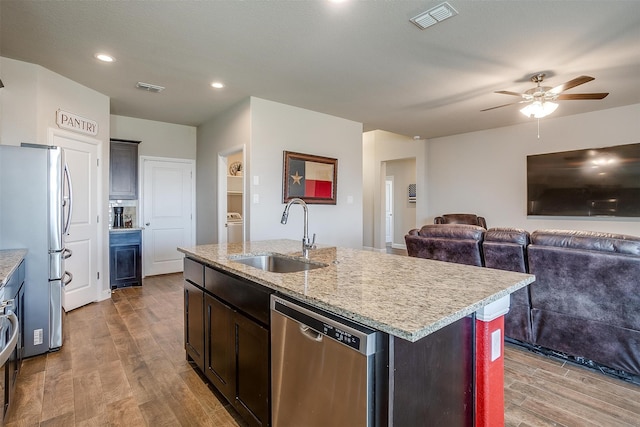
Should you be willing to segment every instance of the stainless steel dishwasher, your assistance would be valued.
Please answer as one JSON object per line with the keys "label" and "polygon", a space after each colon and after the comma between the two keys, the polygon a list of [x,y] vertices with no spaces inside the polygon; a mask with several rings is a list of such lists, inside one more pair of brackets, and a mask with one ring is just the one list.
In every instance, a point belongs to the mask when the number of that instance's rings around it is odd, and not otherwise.
{"label": "stainless steel dishwasher", "polygon": [[271,300],[272,420],[273,427],[307,427],[374,426],[374,378],[376,351],[381,340],[379,332],[327,313],[322,314],[312,308],[272,295]]}

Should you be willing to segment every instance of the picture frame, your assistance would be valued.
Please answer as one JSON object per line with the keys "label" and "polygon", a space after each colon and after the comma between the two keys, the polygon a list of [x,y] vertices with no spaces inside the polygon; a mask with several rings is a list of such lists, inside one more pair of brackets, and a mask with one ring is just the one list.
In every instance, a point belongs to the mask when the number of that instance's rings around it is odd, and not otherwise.
{"label": "picture frame", "polygon": [[337,176],[338,160],[333,158],[287,151],[283,151],[283,203],[287,203],[294,198],[300,198],[308,204],[336,204],[337,184]]}

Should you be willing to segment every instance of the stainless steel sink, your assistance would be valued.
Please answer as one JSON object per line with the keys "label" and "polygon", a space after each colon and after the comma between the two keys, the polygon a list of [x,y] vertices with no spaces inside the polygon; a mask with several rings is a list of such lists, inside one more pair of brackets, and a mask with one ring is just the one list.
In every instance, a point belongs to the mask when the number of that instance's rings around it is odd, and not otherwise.
{"label": "stainless steel sink", "polygon": [[230,258],[231,261],[240,263],[266,271],[278,273],[289,273],[294,272],[305,271],[325,267],[328,265],[301,259],[288,257],[283,255],[275,254],[266,254],[264,255],[255,255],[234,257]]}

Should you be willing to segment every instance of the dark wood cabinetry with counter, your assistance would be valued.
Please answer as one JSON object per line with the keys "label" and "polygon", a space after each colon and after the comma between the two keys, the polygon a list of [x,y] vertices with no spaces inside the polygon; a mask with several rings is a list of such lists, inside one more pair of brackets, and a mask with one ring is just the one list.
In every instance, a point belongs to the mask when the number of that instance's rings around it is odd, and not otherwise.
{"label": "dark wood cabinetry with counter", "polygon": [[117,199],[128,200],[134,200],[138,198],[138,145],[141,141],[136,141],[117,139],[110,139],[110,162],[109,185],[109,199],[113,200]]}
{"label": "dark wood cabinetry with counter", "polygon": [[135,286],[142,286],[141,249],[142,241],[141,234],[141,230],[135,230],[124,230],[112,231],[109,233],[110,267],[110,285],[111,289],[122,287]]}
{"label": "dark wood cabinetry with counter", "polygon": [[185,348],[187,356],[202,370],[208,380],[216,387],[250,425],[259,426],[268,426],[270,422],[269,303],[271,290],[204,265],[185,257],[184,265],[185,287]]}

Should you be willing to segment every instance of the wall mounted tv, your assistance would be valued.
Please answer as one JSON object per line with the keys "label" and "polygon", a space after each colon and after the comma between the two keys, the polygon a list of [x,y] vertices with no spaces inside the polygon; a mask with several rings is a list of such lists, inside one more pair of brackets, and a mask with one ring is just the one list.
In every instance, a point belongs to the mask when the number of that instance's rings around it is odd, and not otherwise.
{"label": "wall mounted tv", "polygon": [[577,216],[640,217],[640,143],[616,146],[527,156],[527,215],[562,216]]}

